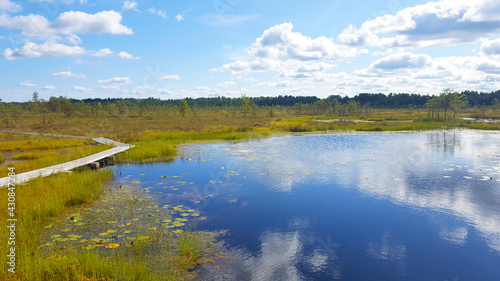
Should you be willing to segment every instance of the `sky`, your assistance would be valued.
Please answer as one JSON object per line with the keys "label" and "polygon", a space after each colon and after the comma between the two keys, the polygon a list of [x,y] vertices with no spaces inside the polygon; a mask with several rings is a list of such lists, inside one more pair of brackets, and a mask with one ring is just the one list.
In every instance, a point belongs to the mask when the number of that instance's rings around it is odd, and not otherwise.
{"label": "sky", "polygon": [[446,0],[431,2],[419,0],[304,1],[220,0],[151,1],[43,0],[0,0],[0,98],[4,101],[29,101],[36,90],[42,99],[58,96],[80,99],[87,98],[143,98],[178,99],[187,97],[313,95],[323,98],[332,95],[353,96],[359,93],[400,93],[437,94],[447,87],[456,90],[496,91],[500,89],[500,0]]}

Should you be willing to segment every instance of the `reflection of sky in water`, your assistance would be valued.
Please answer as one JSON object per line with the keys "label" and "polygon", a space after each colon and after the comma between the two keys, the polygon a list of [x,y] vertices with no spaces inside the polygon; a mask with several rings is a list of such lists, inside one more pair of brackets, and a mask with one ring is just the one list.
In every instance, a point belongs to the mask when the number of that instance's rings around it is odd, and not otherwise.
{"label": "reflection of sky in water", "polygon": [[[258,159],[261,171],[269,171],[260,178],[277,191],[286,192],[292,189],[307,186],[307,182],[324,183],[334,182],[346,187],[355,187],[372,196],[389,199],[396,203],[421,208],[428,208],[448,212],[465,219],[479,229],[493,249],[500,251],[500,164],[500,133],[477,133],[468,131],[400,134],[382,134],[336,135],[321,135],[302,137],[285,137],[268,139],[256,142],[240,143],[226,147],[226,153],[233,156]],[[457,244],[467,236],[467,232],[463,230],[444,230],[440,233],[444,240]]]}
{"label": "reflection of sky in water", "polygon": [[447,131],[443,132],[286,136],[255,141],[188,146],[183,148],[184,158],[165,168],[175,174],[187,173],[185,180],[198,181],[201,191],[213,193],[213,199],[203,199],[201,213],[209,218],[198,225],[201,229],[229,229],[229,235],[223,239],[238,247],[240,259],[216,270],[204,267],[205,280],[452,280],[458,276],[460,280],[497,280],[500,254],[500,132]]}

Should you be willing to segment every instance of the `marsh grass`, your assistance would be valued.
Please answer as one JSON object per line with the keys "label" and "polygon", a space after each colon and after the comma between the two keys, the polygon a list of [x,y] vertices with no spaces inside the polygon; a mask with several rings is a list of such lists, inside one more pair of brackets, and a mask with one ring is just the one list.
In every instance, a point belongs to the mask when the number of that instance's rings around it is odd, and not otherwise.
{"label": "marsh grass", "polygon": [[[79,146],[56,151],[49,150],[17,154],[12,156],[12,159],[19,160],[25,160],[11,165],[16,168],[16,173],[21,173],[62,163],[74,160],[100,152],[114,147],[110,145],[96,145],[92,144],[92,145]],[[8,171],[8,166],[0,166],[0,175],[6,175]]]}
{"label": "marsh grass", "polygon": [[[158,222],[169,216],[167,212],[160,212],[159,206],[143,191],[129,187],[118,188],[108,187],[104,189],[104,184],[113,177],[112,171],[104,169],[98,172],[88,170],[69,174],[60,174],[45,178],[38,178],[16,188],[16,218],[18,218],[16,233],[16,274],[8,274],[6,262],[2,262],[0,280],[188,280],[196,275],[195,269],[211,255],[216,244],[214,233],[187,231],[179,234],[160,226]],[[115,236],[99,236],[98,233],[114,230],[118,230]],[[8,228],[1,228],[1,240],[6,241]],[[0,213],[1,220],[6,221],[8,215],[4,207]],[[1,253],[7,253],[7,243],[0,243]],[[100,244],[107,245],[117,244],[116,248],[96,247]],[[80,235],[75,242],[63,236]],[[7,189],[0,190],[2,198],[7,198]],[[90,240],[97,237],[104,238],[94,242]],[[77,241],[86,237],[87,242]],[[127,229],[127,235],[120,234]],[[76,222],[83,222],[80,227]],[[128,201],[134,201],[131,206]],[[138,222],[130,219],[137,218]]]}
{"label": "marsh grass", "polygon": [[4,162],[5,160],[4,156],[1,152],[0,154],[0,164]]}

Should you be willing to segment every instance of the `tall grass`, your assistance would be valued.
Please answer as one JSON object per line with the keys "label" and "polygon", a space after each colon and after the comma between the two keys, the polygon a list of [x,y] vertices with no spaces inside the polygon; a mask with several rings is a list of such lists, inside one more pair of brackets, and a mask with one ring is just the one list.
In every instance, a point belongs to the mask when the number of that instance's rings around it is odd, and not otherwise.
{"label": "tall grass", "polygon": [[[16,169],[16,173],[21,173],[62,163],[74,160],[100,152],[114,147],[110,145],[87,145],[85,146],[74,147],[60,152],[50,151],[43,151],[38,152],[17,154],[12,156],[12,159],[28,160],[13,164]],[[6,175],[8,172],[8,167],[4,166],[0,168],[0,175]]]}
{"label": "tall grass", "polygon": [[0,153],[0,163],[3,163],[5,160],[4,155]]}
{"label": "tall grass", "polygon": [[[8,273],[6,263],[2,261],[0,279],[5,280],[35,280],[59,280],[57,279],[45,279],[41,277],[57,270],[57,267],[47,267],[58,265],[45,262],[46,258],[38,250],[38,243],[41,230],[47,222],[66,211],[68,207],[85,202],[91,202],[102,193],[104,183],[113,177],[112,171],[103,170],[99,172],[87,171],[68,174],[58,174],[50,177],[34,179],[26,184],[16,186],[16,208],[15,213],[18,220],[16,224],[16,253],[17,263],[15,275]],[[0,230],[1,241],[6,241],[9,234],[7,227]],[[1,220],[5,222],[8,217],[7,208],[1,208],[0,215]],[[9,246],[5,243],[0,243],[0,252],[7,253]],[[0,188],[0,198],[7,198],[9,190]]]}

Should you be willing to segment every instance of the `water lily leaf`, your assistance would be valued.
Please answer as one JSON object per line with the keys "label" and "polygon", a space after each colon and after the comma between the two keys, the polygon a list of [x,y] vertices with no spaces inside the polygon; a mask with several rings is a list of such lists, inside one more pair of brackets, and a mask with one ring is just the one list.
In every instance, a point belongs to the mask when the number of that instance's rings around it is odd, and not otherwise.
{"label": "water lily leaf", "polygon": [[103,232],[105,233],[100,233],[99,236],[106,236],[110,233],[107,232]]}
{"label": "water lily leaf", "polygon": [[83,243],[90,241],[86,239],[83,239],[78,242]]}
{"label": "water lily leaf", "polygon": [[125,224],[128,226],[133,224],[134,223],[129,222]]}
{"label": "water lily leaf", "polygon": [[43,245],[44,246],[48,247],[53,246],[53,243],[49,243],[49,242]]}
{"label": "water lily leaf", "polygon": [[181,216],[189,216],[191,214],[187,213],[182,213]]}
{"label": "water lily leaf", "polygon": [[197,217],[201,215],[197,213],[193,213],[194,214],[190,214],[192,215],[190,216]]}
{"label": "water lily leaf", "polygon": [[54,238],[58,238],[62,235],[52,235],[51,238],[56,239]]}
{"label": "water lily leaf", "polygon": [[172,232],[178,234],[183,233],[183,230],[179,229],[177,230],[175,230]]}
{"label": "water lily leaf", "polygon": [[135,218],[130,220],[134,221],[139,221],[141,219],[137,218]]}
{"label": "water lily leaf", "polygon": [[55,225],[52,224],[51,224],[44,226],[45,229],[49,229],[53,227]]}
{"label": "water lily leaf", "polygon": [[72,237],[71,236],[70,240],[75,241],[81,238],[83,236],[76,235]]}
{"label": "water lily leaf", "polygon": [[108,230],[107,233],[112,234],[110,233],[114,233],[118,230]]}
{"label": "water lily leaf", "polygon": [[121,228],[125,227],[125,224],[122,224],[120,225],[117,226]]}
{"label": "water lily leaf", "polygon": [[[170,219],[166,219],[161,222],[165,223],[170,223],[173,221]],[[176,220],[177,220],[177,219],[176,218]]]}
{"label": "water lily leaf", "polygon": [[68,232],[71,230],[68,228],[64,229],[62,229],[61,232]]}
{"label": "water lily leaf", "polygon": [[171,212],[169,213],[171,214],[177,214],[177,212],[173,211]]}
{"label": "water lily leaf", "polygon": [[193,203],[197,203],[198,204],[202,202],[200,201],[196,201]]}
{"label": "water lily leaf", "polygon": [[119,244],[117,243],[112,243],[107,245],[106,244],[105,248],[115,248],[119,247]]}
{"label": "water lily leaf", "polygon": [[89,245],[84,248],[87,250],[92,250],[97,246],[93,245]]}
{"label": "water lily leaf", "polygon": [[151,228],[146,228],[149,230],[157,230],[157,227],[149,227]]}
{"label": "water lily leaf", "polygon": [[184,222],[188,221],[188,219],[180,218],[175,218],[175,221]]}
{"label": "water lily leaf", "polygon": [[129,234],[133,231],[131,230],[127,230],[122,233],[126,234]]}

